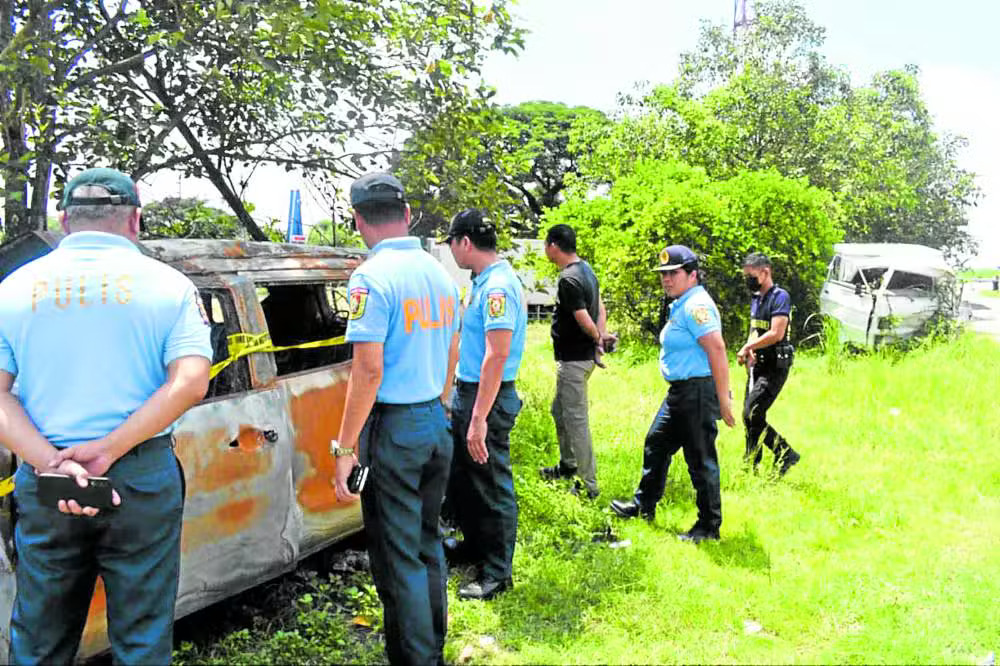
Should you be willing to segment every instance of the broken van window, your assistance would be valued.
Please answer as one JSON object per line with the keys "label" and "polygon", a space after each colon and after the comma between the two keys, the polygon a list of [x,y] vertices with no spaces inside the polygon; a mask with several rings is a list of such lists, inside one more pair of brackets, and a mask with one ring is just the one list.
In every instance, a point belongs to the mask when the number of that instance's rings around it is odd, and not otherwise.
{"label": "broken van window", "polygon": [[869,268],[859,269],[853,276],[850,281],[854,285],[862,284],[866,284],[873,289],[880,288],[883,277],[888,268],[885,267],[871,267]]}
{"label": "broken van window", "polygon": [[933,277],[921,274],[897,270],[893,274],[888,285],[887,289],[896,291],[907,290],[918,290],[930,293],[933,291]]}
{"label": "broken van window", "polygon": [[[205,313],[209,320],[211,341],[213,352],[213,365],[228,358],[228,336],[242,332],[230,292],[223,290],[200,289],[199,294],[202,299]],[[248,360],[244,357],[229,365],[211,380],[206,397],[208,399],[248,390],[250,386],[250,380]]]}
{"label": "broken van window", "polygon": [[[344,335],[347,323],[346,294],[342,295],[347,283],[331,282],[305,284],[257,284],[257,290],[272,342],[276,346],[287,346],[323,340]],[[346,361],[351,358],[350,344],[304,349],[294,349],[274,352],[277,374],[280,376]]]}

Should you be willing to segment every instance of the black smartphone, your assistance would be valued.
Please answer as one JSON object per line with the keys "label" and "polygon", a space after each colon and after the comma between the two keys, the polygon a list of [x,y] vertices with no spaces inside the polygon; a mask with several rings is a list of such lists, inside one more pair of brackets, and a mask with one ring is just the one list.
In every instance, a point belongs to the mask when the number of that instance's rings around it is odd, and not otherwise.
{"label": "black smartphone", "polygon": [[59,499],[74,499],[82,507],[90,506],[99,509],[108,509],[112,507],[112,487],[109,477],[88,477],[88,486],[81,488],[77,483],[75,478],[68,475],[53,473],[43,473],[38,475],[38,481],[39,495],[42,502],[57,509]]}
{"label": "black smartphone", "polygon": [[354,466],[347,480],[347,487],[350,492],[355,495],[360,494],[365,485],[368,476],[369,468],[359,464]]}

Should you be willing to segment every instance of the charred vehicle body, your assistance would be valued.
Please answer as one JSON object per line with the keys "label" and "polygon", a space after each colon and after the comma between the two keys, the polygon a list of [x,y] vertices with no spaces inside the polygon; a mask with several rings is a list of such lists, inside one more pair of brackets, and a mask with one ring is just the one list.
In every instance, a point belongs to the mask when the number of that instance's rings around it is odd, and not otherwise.
{"label": "charred vehicle body", "polygon": [[[178,618],[293,569],[300,559],[361,529],[360,503],[338,504],[331,482],[335,464],[327,449],[338,433],[351,361],[350,345],[343,342],[348,314],[345,286],[352,271],[365,258],[361,251],[329,247],[215,240],[162,240],[139,243],[141,251],[185,273],[197,285],[211,325],[214,376],[205,399],[180,418],[174,430],[176,453],[184,469],[186,496],[183,521],[181,570],[176,612]],[[15,592],[13,530],[16,514],[9,494],[2,499],[0,565],[0,657],[6,657],[9,640],[9,620]],[[0,280],[28,261],[49,252],[62,236],[40,231],[17,239],[0,250]],[[103,583],[98,579],[79,656],[95,655],[108,647]],[[11,476],[18,462],[0,446],[0,474]]]}

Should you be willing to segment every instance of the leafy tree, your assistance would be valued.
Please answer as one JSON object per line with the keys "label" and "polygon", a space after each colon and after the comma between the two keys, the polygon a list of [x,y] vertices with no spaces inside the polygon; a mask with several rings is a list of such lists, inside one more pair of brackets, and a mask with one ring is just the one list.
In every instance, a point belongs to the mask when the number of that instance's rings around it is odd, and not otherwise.
{"label": "leafy tree", "polygon": [[266,238],[241,200],[248,182],[236,176],[264,163],[311,170],[328,178],[357,175],[385,158],[398,131],[412,131],[437,113],[486,94],[476,80],[484,57],[492,50],[514,52],[521,44],[520,31],[513,26],[503,0],[484,8],[472,0],[402,0],[388,4],[379,0],[221,0],[209,3],[150,0],[124,3],[12,0],[0,7],[0,117],[4,128],[6,216],[15,231],[36,227],[44,216],[53,167],[57,183],[65,180],[68,169],[97,161],[121,168],[138,178],[167,168],[210,180],[253,238]]}
{"label": "leafy tree", "polygon": [[364,243],[359,233],[347,225],[340,223],[334,223],[330,220],[322,220],[310,228],[307,240],[308,244],[321,245],[328,245],[340,247],[346,247],[365,248]]}
{"label": "leafy tree", "polygon": [[[546,216],[546,224],[566,223],[577,229],[579,254],[588,258],[600,275],[603,296],[613,317],[630,333],[657,336],[663,293],[655,268],[657,252],[668,244],[685,243],[701,256],[709,290],[719,304],[726,338],[732,342],[746,337],[745,317],[748,298],[741,275],[742,260],[750,251],[762,251],[774,257],[778,281],[789,287],[796,313],[815,312],[817,287],[822,281],[830,248],[842,235],[840,210],[832,196],[800,179],[785,178],[773,170],[744,172],[727,180],[712,180],[704,169],[675,160],[646,160],[638,162],[632,171],[616,180],[607,196],[572,198]],[[802,317],[793,317],[793,322],[800,325]]]}
{"label": "leafy tree", "polygon": [[626,97],[621,120],[614,125],[575,135],[576,149],[585,156],[576,193],[612,183],[638,159],[678,159],[703,168],[712,179],[730,179],[746,170],[774,169],[790,178],[806,178],[810,184],[833,192],[843,211],[847,241],[914,242],[939,247],[955,255],[973,250],[973,242],[966,229],[968,210],[980,196],[972,174],[960,168],[956,159],[966,140],[937,132],[921,97],[914,67],[877,74],[867,87],[852,88],[847,73],[830,65],[820,52],[825,31],[810,21],[799,3],[780,0],[758,4],[756,22],[734,35],[727,27],[704,24],[697,48],[682,57],[680,73],[673,84],[655,87],[644,96]]}
{"label": "leafy tree", "polygon": [[608,122],[602,113],[587,107],[571,107],[558,103],[539,101],[504,107],[465,110],[441,115],[429,126],[416,133],[406,144],[399,158],[399,169],[411,193],[418,231],[431,234],[443,228],[453,213],[468,207],[478,207],[489,211],[515,235],[534,235],[546,211],[560,204],[571,175],[578,173],[580,155],[570,147],[570,137],[574,128],[582,124],[599,126]]}
{"label": "leafy tree", "polygon": [[246,231],[234,215],[210,206],[198,198],[180,198],[174,197],[147,204],[142,208],[142,239],[179,238],[246,239]]}

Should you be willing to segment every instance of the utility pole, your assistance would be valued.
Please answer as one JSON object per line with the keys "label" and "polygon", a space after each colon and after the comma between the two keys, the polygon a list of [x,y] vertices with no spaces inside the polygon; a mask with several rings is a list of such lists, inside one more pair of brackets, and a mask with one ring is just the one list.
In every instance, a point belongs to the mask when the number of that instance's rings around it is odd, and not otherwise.
{"label": "utility pole", "polygon": [[733,31],[734,38],[739,27],[748,27],[753,19],[752,0],[735,0],[734,8]]}

